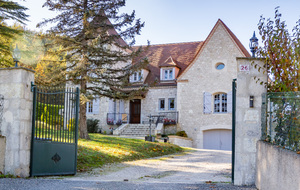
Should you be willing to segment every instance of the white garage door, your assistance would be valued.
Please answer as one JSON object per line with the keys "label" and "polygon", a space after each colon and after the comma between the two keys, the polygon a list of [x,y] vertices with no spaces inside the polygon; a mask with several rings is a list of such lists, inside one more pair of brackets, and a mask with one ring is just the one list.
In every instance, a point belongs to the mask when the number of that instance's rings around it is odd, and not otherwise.
{"label": "white garage door", "polygon": [[203,141],[204,145],[204,149],[208,149],[223,150],[232,150],[232,132],[231,130],[219,129],[217,130],[208,130],[203,132],[203,137],[204,135]]}

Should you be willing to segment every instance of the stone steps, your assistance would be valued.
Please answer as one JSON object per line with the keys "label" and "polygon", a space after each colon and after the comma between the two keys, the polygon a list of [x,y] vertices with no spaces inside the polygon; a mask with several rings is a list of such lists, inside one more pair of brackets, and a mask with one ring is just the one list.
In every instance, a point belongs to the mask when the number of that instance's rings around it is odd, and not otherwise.
{"label": "stone steps", "polygon": [[[128,126],[121,131],[119,135],[126,136],[144,136],[149,135],[149,125],[141,124],[128,124]],[[151,134],[155,135],[155,126],[151,126]]]}

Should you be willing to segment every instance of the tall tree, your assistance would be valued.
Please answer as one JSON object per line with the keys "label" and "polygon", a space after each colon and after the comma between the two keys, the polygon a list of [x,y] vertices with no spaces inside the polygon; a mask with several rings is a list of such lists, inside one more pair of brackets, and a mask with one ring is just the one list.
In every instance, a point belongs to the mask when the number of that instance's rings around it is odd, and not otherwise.
{"label": "tall tree", "polygon": [[24,24],[24,21],[28,21],[27,20],[28,15],[24,12],[28,9],[25,7],[20,5],[16,2],[11,1],[7,0],[0,0],[0,52],[0,57],[2,66],[10,66],[11,64],[10,59],[4,58],[8,56],[11,57],[11,53],[10,46],[11,41],[15,36],[15,35],[23,33],[21,29],[15,28],[10,27],[5,24],[5,21],[9,20],[13,20],[18,22]]}
{"label": "tall tree", "polygon": [[286,22],[281,20],[282,15],[279,12],[279,6],[275,10],[275,15],[274,20],[270,19],[270,18],[266,20],[262,15],[258,25],[259,33],[262,39],[262,46],[258,49],[258,53],[261,57],[265,58],[265,63],[264,68],[266,72],[268,72],[271,82],[268,83],[268,91],[275,92],[298,91],[300,83],[299,78],[300,80],[300,20],[295,24],[297,25],[293,28],[293,32],[294,33],[290,34],[287,28]]}
{"label": "tall tree", "polygon": [[[55,11],[59,13],[56,17],[46,20],[37,26],[42,26],[49,23],[54,24],[47,32],[48,35],[55,38],[55,42],[47,45],[49,46],[59,44],[62,48],[54,52],[60,54],[66,53],[67,55],[65,59],[67,63],[66,67],[60,70],[60,73],[65,73],[66,78],[61,78],[62,83],[70,81],[74,84],[80,85],[81,94],[80,115],[80,124],[79,128],[80,132],[80,138],[89,139],[86,124],[86,101],[90,100],[96,97],[103,96],[113,98],[126,98],[138,92],[125,93],[122,89],[126,85],[128,85],[128,77],[142,65],[140,64],[133,66],[130,64],[132,59],[140,53],[141,49],[135,51],[130,47],[135,43],[134,36],[139,34],[141,29],[144,25],[139,19],[135,19],[135,14],[134,10],[131,14],[119,14],[119,9],[125,5],[125,0],[47,0],[44,6],[48,7],[50,11]],[[130,43],[127,44],[124,40]]]}

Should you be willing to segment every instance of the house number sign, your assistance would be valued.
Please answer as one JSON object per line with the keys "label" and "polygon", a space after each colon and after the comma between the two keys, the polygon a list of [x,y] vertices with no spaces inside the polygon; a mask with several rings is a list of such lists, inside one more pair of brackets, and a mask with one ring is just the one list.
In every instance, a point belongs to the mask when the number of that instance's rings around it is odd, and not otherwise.
{"label": "house number sign", "polygon": [[248,65],[240,65],[239,70],[242,71],[250,71],[250,66]]}

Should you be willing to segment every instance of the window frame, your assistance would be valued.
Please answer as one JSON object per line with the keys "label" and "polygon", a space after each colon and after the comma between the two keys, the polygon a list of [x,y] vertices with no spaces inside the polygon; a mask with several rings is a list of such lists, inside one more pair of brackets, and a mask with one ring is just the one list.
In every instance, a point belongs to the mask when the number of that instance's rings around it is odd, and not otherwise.
{"label": "window frame", "polygon": [[[168,98],[168,110],[175,110],[175,98]],[[173,100],[174,101],[173,104],[174,104],[172,109],[171,106],[171,101],[169,100]]]}
{"label": "window frame", "polygon": [[[158,110],[161,111],[165,111],[165,106],[166,108],[165,103],[165,98],[159,98],[158,106]],[[163,109],[162,107],[162,103],[161,105],[162,102],[163,100]]]}
{"label": "window frame", "polygon": [[219,94],[214,94],[213,101],[214,109],[214,113],[218,114],[219,113],[228,113],[228,100],[227,93],[217,93]]}
{"label": "window frame", "polygon": [[[163,81],[164,80],[174,80],[175,78],[175,69],[173,68],[163,68],[162,71],[163,76],[161,77]],[[170,75],[171,73],[171,77]]]}
{"label": "window frame", "polygon": [[132,75],[132,81],[130,82],[141,82],[143,78],[143,71],[142,70],[140,71],[133,72],[135,73]]}
{"label": "window frame", "polygon": [[89,114],[93,114],[93,100],[88,102],[87,103],[87,113]]}

